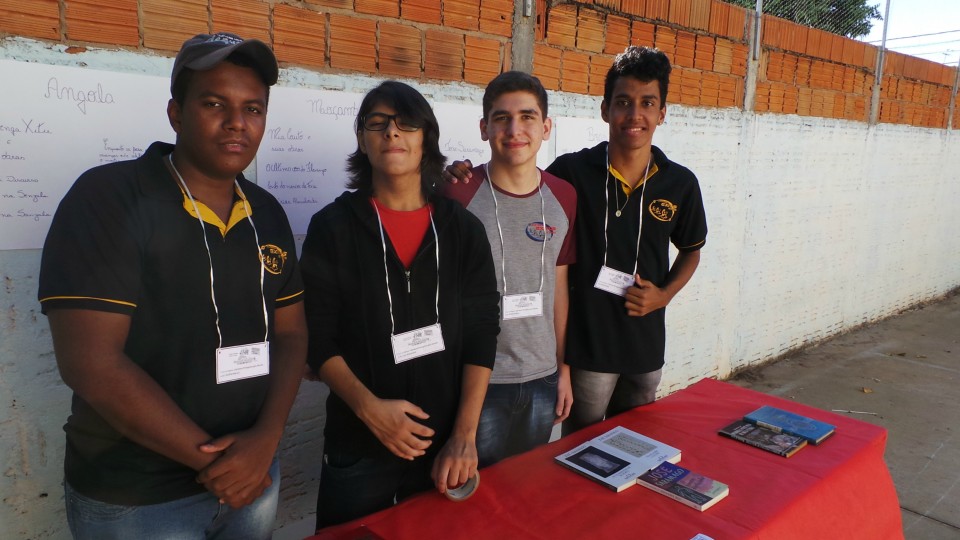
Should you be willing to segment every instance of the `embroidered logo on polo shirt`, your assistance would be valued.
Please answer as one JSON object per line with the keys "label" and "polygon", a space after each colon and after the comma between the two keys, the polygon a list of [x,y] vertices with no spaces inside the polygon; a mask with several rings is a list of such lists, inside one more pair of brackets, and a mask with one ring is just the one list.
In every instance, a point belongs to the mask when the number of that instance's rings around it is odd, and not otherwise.
{"label": "embroidered logo on polo shirt", "polygon": [[261,245],[261,258],[264,269],[272,274],[277,275],[282,273],[287,256],[287,253],[277,246],[272,244]]}
{"label": "embroidered logo on polo shirt", "polygon": [[526,235],[532,240],[539,242],[552,239],[556,231],[556,227],[547,225],[541,222],[532,222],[526,226]]}
{"label": "embroidered logo on polo shirt", "polygon": [[652,216],[661,221],[667,222],[672,221],[678,208],[678,206],[665,199],[656,199],[649,204],[649,211]]}

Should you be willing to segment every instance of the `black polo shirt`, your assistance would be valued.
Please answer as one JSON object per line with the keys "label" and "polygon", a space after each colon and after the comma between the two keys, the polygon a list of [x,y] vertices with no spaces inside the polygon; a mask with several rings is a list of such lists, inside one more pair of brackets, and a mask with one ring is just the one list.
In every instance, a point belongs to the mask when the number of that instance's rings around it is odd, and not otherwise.
{"label": "black polo shirt", "polygon": [[[259,260],[264,260],[263,289],[272,337],[274,309],[300,302],[303,296],[293,237],[283,209],[269,193],[241,177],[238,181],[247,200],[257,235],[243,212],[236,214],[224,230],[210,223],[201,224],[164,162],[174,146],[155,142],[140,159],[99,166],[84,173],[59,203],[42,254],[39,295],[43,313],[56,309],[86,309],[126,314],[132,318],[124,353],[152,377],[192,420],[214,437],[252,427],[257,419],[269,388],[269,375],[217,385],[215,351],[219,344],[210,284],[211,260],[223,347],[263,341],[265,336]],[[109,503],[139,505],[169,501],[203,491],[191,469],[140,446],[120,435],[82,399],[74,395],[71,415],[67,421],[66,478],[78,492]]]}
{"label": "black polo shirt", "polygon": [[664,286],[670,267],[669,246],[671,242],[681,251],[696,251],[705,244],[707,228],[701,193],[697,179],[690,170],[669,160],[658,147],[651,147],[658,172],[648,179],[641,204],[639,186],[634,190],[618,219],[613,208],[618,198],[623,206],[624,196],[618,180],[606,174],[606,141],[591,148],[559,156],[546,171],[570,182],[576,188],[578,199],[575,233],[578,251],[578,262],[571,267],[569,279],[571,287],[566,363],[574,367],[597,372],[635,374],[652,372],[663,367],[665,338],[664,308],[642,317],[631,317],[626,314],[624,298],[595,288],[594,284],[604,260],[604,216],[609,211],[607,226],[607,266],[629,274],[633,271],[641,210],[643,214],[642,234],[637,261],[637,274],[659,286]]}

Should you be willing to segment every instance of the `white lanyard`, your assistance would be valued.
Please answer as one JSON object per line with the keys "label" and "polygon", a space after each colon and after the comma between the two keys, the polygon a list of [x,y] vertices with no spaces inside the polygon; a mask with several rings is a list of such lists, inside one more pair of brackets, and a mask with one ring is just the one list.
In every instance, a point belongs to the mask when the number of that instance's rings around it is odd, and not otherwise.
{"label": "white lanyard", "polygon": [[[501,249],[501,270],[503,285],[503,295],[508,296],[506,273],[505,268],[505,248],[499,214],[498,202],[496,197],[488,161],[484,166],[485,172],[495,208],[495,216]],[[537,190],[540,197],[541,215],[541,223],[543,227],[544,236],[541,248],[540,275],[540,282],[538,292],[542,293],[544,278],[545,252],[545,247],[547,239],[547,224],[545,218],[545,208],[544,199],[540,183],[540,174],[538,169],[538,177]]]}
{"label": "white lanyard", "polygon": [[[609,149],[608,145],[606,160],[605,195],[604,245],[604,251],[603,266],[607,267],[607,258],[608,246],[607,231],[610,211],[609,204],[609,181],[611,176],[610,172]],[[652,155],[648,160],[644,174],[640,197],[640,206],[638,231],[634,261],[633,271],[631,275],[636,274],[638,263],[640,242],[644,212],[643,203],[643,198],[647,181],[647,177],[652,159]],[[615,185],[614,189],[621,189],[619,185]]]}
{"label": "white lanyard", "polygon": [[[395,322],[393,313],[392,298],[389,283],[389,272],[387,264],[387,250],[386,246],[384,228],[380,214],[375,200],[373,206],[377,217],[383,252],[383,258],[385,274],[386,287],[389,306],[391,325],[391,336],[395,336]],[[435,302],[436,324],[439,324],[439,244],[439,240],[434,221],[432,215],[432,211],[429,212],[431,227],[433,231],[435,239],[435,252],[437,276]]]}
{"label": "white lanyard", "polygon": [[[182,176],[172,161],[172,154],[168,154],[168,160],[180,183],[193,206],[202,230],[210,268],[210,292],[215,314],[215,321],[218,338],[218,348],[223,348],[223,341],[219,323],[219,312],[215,295],[212,256],[207,239],[205,226],[198,206]],[[243,200],[244,211],[254,233],[257,251],[257,258],[260,264],[260,288],[265,328],[264,342],[266,342],[269,334],[268,325],[268,314],[264,291],[264,270],[258,234],[247,207],[247,200],[238,182],[234,180],[235,186]]]}

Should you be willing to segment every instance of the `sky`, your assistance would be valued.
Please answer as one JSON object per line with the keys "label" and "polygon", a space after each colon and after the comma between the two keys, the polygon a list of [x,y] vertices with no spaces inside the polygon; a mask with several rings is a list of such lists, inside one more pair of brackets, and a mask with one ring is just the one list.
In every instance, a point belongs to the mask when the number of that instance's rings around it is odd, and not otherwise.
{"label": "sky", "polygon": [[[890,0],[890,8],[887,33],[887,48],[903,53],[950,65],[956,66],[960,57],[960,0]],[[883,31],[883,21],[874,21],[874,26],[870,34],[860,39],[879,46],[881,42]],[[882,17],[884,15],[887,0],[869,0],[869,4],[877,6]],[[910,38],[905,37],[944,32],[938,35]]]}

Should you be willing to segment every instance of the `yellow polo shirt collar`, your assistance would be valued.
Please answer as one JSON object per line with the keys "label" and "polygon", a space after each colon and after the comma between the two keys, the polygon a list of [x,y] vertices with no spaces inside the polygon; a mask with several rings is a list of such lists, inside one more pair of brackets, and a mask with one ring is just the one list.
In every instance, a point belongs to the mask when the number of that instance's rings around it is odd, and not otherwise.
{"label": "yellow polo shirt collar", "polygon": [[[234,190],[238,198],[234,203],[227,223],[223,222],[216,213],[201,201],[195,200],[197,206],[200,212],[200,218],[205,222],[218,227],[223,237],[236,224],[246,219],[247,215],[253,216],[253,212],[252,208],[235,185]],[[183,207],[194,218],[198,217],[194,207],[189,198],[181,186],[179,186],[183,195]]]}
{"label": "yellow polo shirt collar", "polygon": [[655,160],[651,165],[650,169],[645,178],[638,182],[636,186],[631,186],[631,183],[626,180],[621,173],[614,168],[611,163],[609,167],[610,174],[619,181],[623,192],[629,197],[633,190],[642,186],[644,182],[648,180],[658,172],[658,168]]}

